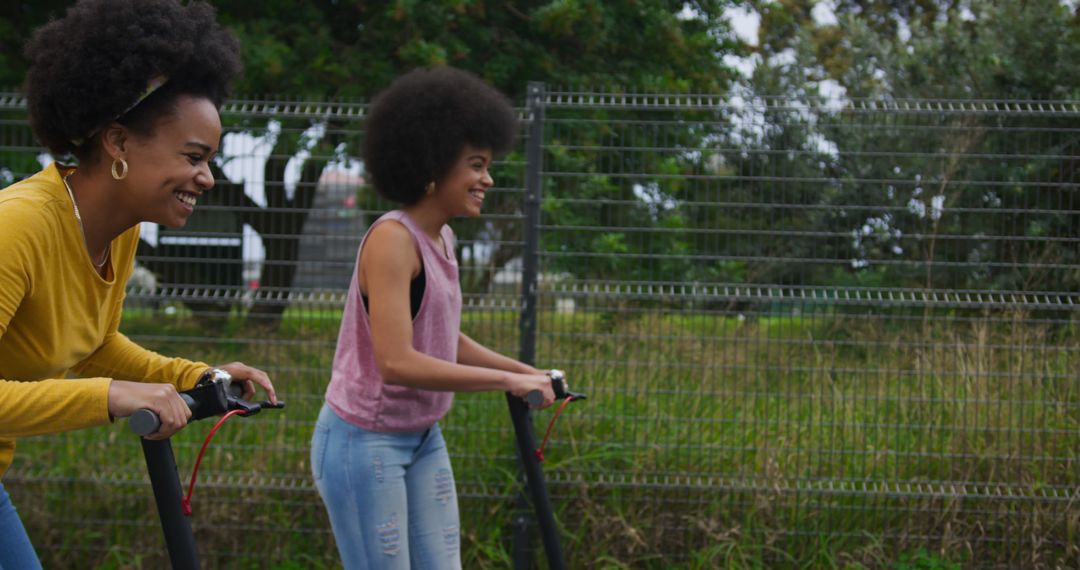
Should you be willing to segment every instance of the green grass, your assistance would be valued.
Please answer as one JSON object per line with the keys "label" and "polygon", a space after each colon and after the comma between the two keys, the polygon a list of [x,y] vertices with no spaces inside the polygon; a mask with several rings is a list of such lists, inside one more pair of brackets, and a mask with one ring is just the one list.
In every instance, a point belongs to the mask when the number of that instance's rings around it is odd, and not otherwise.
{"label": "green grass", "polygon": [[[842,315],[825,312],[742,320],[710,314],[616,313],[541,314],[537,349],[541,365],[566,368],[573,388],[589,393],[589,401],[572,404],[557,425],[544,464],[563,533],[563,547],[573,568],[946,568],[1001,564],[1012,566],[1077,566],[1080,513],[1072,502],[1046,499],[1044,490],[1076,489],[1080,483],[1080,390],[1071,373],[1078,367],[1075,335],[1006,318],[907,320],[894,315]],[[218,434],[204,462],[193,503],[197,536],[208,568],[335,568],[338,562],[323,508],[310,483],[307,446],[328,376],[338,324],[336,311],[289,309],[277,333],[253,329],[233,318],[209,334],[183,309],[172,316],[143,309],[127,311],[123,330],[155,350],[219,363],[238,359],[269,370],[288,409],[230,421]],[[6,482],[48,567],[160,568],[160,535],[137,441],[119,421],[104,428],[22,441]],[[442,426],[452,452],[463,516],[463,557],[467,568],[508,568],[517,477],[514,444],[502,394],[462,394]],[[462,315],[466,332],[503,353],[517,354],[518,323],[514,312],[476,311]],[[210,422],[199,422],[173,438],[184,483]],[[1026,496],[1004,500],[985,488],[997,485]],[[537,416],[536,430],[542,435],[551,413]]]}

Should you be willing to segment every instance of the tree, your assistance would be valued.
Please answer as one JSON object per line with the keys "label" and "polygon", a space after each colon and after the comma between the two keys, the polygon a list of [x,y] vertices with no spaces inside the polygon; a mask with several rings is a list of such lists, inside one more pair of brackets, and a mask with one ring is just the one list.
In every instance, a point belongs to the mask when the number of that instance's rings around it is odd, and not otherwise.
{"label": "tree", "polygon": [[[1016,120],[999,114],[967,112],[912,115],[885,115],[877,129],[843,130],[855,117],[848,111],[826,117],[840,160],[828,167],[841,183],[836,192],[822,192],[822,204],[862,204],[875,209],[858,219],[826,218],[822,231],[840,233],[868,228],[848,256],[867,260],[866,265],[853,264],[852,273],[875,272],[884,283],[896,286],[949,287],[987,286],[1009,290],[1066,290],[1076,288],[1076,277],[1062,268],[1076,262],[1076,254],[1064,238],[1076,235],[1076,216],[1028,216],[1029,209],[1059,210],[1072,202],[1078,144],[1075,116],[1047,119],[1055,129],[1039,133],[1017,128]],[[1075,100],[1080,78],[1080,21],[1058,0],[1006,0],[834,2],[836,21],[819,24],[811,16],[816,2],[787,0],[762,6],[762,51],[768,55],[790,50],[813,54],[806,85],[829,79],[841,84],[849,97],[889,104],[907,100]],[[872,267],[873,261],[899,257],[915,263]],[[891,156],[877,159],[865,151],[888,149]],[[1040,266],[1020,271],[1014,268],[1030,261]],[[982,211],[979,216],[955,214],[966,211]],[[895,180],[884,187],[873,180]],[[1031,160],[1025,156],[1064,157]]]}
{"label": "tree", "polygon": [[[294,96],[360,98],[369,96],[397,75],[413,67],[446,64],[475,72],[519,102],[528,81],[553,81],[562,84],[614,85],[659,90],[676,88],[712,91],[722,88],[733,75],[716,57],[734,48],[721,13],[731,3],[720,0],[607,2],[596,0],[569,0],[502,2],[478,0],[453,0],[372,2],[319,0],[302,3],[278,0],[255,4],[242,0],[216,1],[222,19],[241,37],[247,71],[240,90],[245,93],[287,93]],[[687,6],[697,17],[678,17]]]}
{"label": "tree", "polygon": [[[431,2],[342,3],[313,1],[298,9],[290,2],[272,2],[255,9],[247,2],[220,2],[221,13],[241,36],[248,68],[243,89],[247,92],[285,92],[313,97],[367,97],[409,67],[448,64],[477,73],[519,103],[530,80],[599,88],[668,91],[719,91],[734,77],[718,56],[736,47],[721,13],[728,3],[720,1],[682,2],[656,1],[610,3],[593,0],[494,3],[479,1],[444,0]],[[478,239],[490,245],[487,268],[462,274],[465,288],[484,292],[496,270],[518,254],[519,225],[511,219],[521,208],[520,202],[495,195],[484,207],[491,221],[462,223],[457,228],[461,244],[475,244]],[[614,234],[595,246],[617,243],[621,238]],[[292,73],[300,67],[310,71],[302,75]],[[570,194],[588,189],[572,188]]]}
{"label": "tree", "polygon": [[[725,0],[604,2],[597,0],[561,0],[493,2],[478,0],[387,1],[383,2],[320,0],[300,2],[277,0],[255,3],[245,0],[216,0],[219,18],[240,37],[246,71],[236,90],[237,96],[283,95],[290,99],[367,99],[399,74],[414,67],[446,64],[475,72],[520,104],[528,81],[648,91],[722,91],[734,76],[719,57],[737,48],[722,13],[731,2]],[[12,83],[26,73],[20,50],[30,30],[60,13],[70,2],[9,2],[0,14],[0,29],[9,32],[0,43],[0,58],[10,64],[0,78]],[[289,210],[290,214],[246,213],[244,219],[259,230],[272,225],[274,235],[298,231],[304,224],[304,207],[320,171],[334,151],[314,152],[305,164],[307,190],[275,205]],[[465,224],[458,235],[464,243],[480,237],[496,244],[520,241],[516,226],[495,218],[491,224]],[[295,248],[281,242],[272,255],[282,256],[267,266],[261,284],[288,287]],[[266,163],[266,180],[276,180],[286,158]],[[290,157],[286,145],[296,145],[289,137],[282,137],[272,156]],[[497,204],[496,214],[516,213],[521,205],[509,200]],[[502,264],[513,254],[497,246],[490,258]],[[355,154],[357,141],[345,141],[345,154]],[[330,140],[318,143],[329,150],[338,148]],[[471,286],[485,288],[483,280]]]}

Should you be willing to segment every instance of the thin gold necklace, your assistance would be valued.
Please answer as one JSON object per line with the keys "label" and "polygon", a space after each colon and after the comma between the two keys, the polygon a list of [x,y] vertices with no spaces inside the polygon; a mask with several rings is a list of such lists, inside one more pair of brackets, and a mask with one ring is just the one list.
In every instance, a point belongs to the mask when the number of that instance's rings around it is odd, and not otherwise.
{"label": "thin gold necklace", "polygon": [[[86,236],[80,212],[73,192],[67,178],[75,171],[73,171],[63,176],[62,180],[72,202],[75,217],[79,223],[84,239],[84,244],[86,241]],[[108,260],[111,249],[111,241],[107,246],[105,251],[101,258],[100,262],[91,258],[91,262],[98,270],[102,269]]]}

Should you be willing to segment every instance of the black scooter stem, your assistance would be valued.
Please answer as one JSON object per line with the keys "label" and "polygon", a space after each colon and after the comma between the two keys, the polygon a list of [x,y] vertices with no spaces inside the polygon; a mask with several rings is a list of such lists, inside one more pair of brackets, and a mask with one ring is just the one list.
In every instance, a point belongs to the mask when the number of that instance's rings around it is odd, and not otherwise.
{"label": "black scooter stem", "polygon": [[182,489],[170,439],[152,440],[140,438],[168,552],[173,570],[198,570],[200,566],[193,533],[189,519],[182,512]]}
{"label": "black scooter stem", "polygon": [[527,485],[531,493],[534,508],[540,525],[541,536],[549,566],[553,570],[564,570],[566,566],[563,555],[558,528],[553,512],[546,485],[540,465],[535,455],[536,443],[531,424],[529,409],[522,398],[506,393],[507,400],[516,435],[519,453],[527,481]]}

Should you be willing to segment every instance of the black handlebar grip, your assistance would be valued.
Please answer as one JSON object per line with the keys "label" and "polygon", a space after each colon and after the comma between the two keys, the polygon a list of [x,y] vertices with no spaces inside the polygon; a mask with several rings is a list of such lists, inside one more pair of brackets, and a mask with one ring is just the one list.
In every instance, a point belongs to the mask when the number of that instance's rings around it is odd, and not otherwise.
{"label": "black handlebar grip", "polygon": [[140,436],[147,436],[157,432],[160,428],[160,419],[156,413],[148,409],[138,409],[129,419],[129,428],[136,434]]}
{"label": "black handlebar grip", "polygon": [[528,405],[532,408],[536,408],[540,407],[543,403],[544,399],[542,391],[538,390],[532,390],[526,394],[525,400]]}
{"label": "black handlebar grip", "polygon": [[[129,428],[136,434],[140,436],[146,436],[155,433],[160,429],[161,423],[158,414],[151,409],[140,409],[133,413],[129,419]],[[195,401],[187,394],[181,393],[180,397],[190,409],[197,407]]]}
{"label": "black handlebar grip", "polygon": [[[564,371],[553,369],[546,373],[550,379],[554,394],[556,400],[568,399],[581,400],[587,397],[583,394],[571,392],[568,388]],[[523,398],[531,408],[539,408],[543,403],[543,393],[539,390],[532,390]]]}

